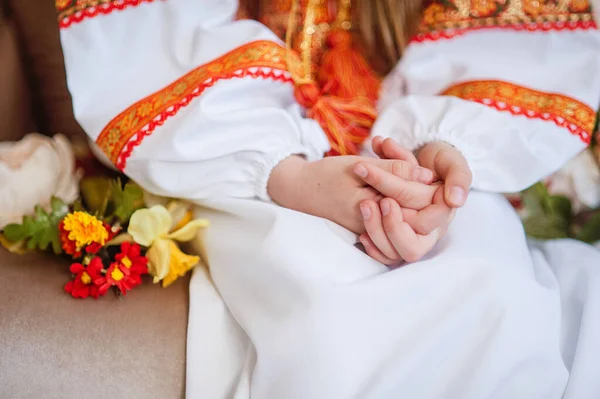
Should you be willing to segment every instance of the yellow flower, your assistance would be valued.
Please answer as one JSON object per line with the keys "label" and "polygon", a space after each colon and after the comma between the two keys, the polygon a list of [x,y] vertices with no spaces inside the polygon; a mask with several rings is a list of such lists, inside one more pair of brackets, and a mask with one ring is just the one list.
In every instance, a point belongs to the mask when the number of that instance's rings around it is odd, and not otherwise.
{"label": "yellow flower", "polygon": [[149,261],[149,272],[154,278],[155,283],[162,281],[165,288],[182,275],[199,263],[200,257],[188,255],[181,251],[175,241],[184,242],[190,241],[195,238],[200,229],[209,225],[208,221],[203,219],[190,220],[184,217],[174,229],[172,213],[176,213],[181,210],[177,203],[172,203],[170,207],[171,211],[161,205],[156,205],[148,209],[140,209],[133,214],[129,222],[128,232],[135,242],[149,248],[146,254]]}
{"label": "yellow flower", "polygon": [[177,278],[182,277],[190,270],[199,263],[200,259],[198,256],[194,256],[183,253],[173,241],[169,241],[170,253],[170,264],[169,271],[162,281],[163,287],[167,287],[177,279]]}
{"label": "yellow flower", "polygon": [[76,243],[77,248],[81,248],[92,243],[97,243],[103,246],[108,238],[108,233],[102,222],[94,216],[84,212],[77,211],[69,214],[63,219],[63,227],[66,232],[68,232],[68,239]]}

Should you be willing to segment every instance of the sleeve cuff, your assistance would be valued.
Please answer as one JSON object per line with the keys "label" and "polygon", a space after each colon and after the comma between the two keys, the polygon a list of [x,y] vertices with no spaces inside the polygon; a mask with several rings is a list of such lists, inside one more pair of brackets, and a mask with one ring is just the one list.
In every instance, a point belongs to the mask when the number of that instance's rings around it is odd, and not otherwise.
{"label": "sleeve cuff", "polygon": [[258,163],[256,167],[255,191],[256,197],[266,202],[272,202],[272,200],[268,193],[267,187],[269,179],[273,170],[277,164],[291,156],[296,155],[302,156],[306,159],[308,154],[306,150],[300,146],[296,148],[291,148],[267,155],[264,159],[262,163]]}

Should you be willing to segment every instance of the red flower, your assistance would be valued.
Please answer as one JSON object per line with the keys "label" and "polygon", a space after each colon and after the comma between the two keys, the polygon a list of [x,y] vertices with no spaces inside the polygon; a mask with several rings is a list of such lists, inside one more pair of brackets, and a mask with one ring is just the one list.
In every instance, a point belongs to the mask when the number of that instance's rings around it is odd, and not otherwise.
{"label": "red flower", "polygon": [[97,299],[101,295],[98,286],[95,285],[95,280],[100,276],[100,272],[103,267],[102,260],[98,257],[92,258],[92,260],[87,267],[86,267],[80,263],[73,263],[70,267],[70,271],[75,275],[74,279],[67,283],[64,288],[66,292],[70,294],[75,298],[86,298],[90,296]]}
{"label": "red flower", "polygon": [[65,230],[64,225],[64,221],[61,221],[58,226],[59,230],[59,237],[62,244],[62,248],[67,254],[72,255],[73,258],[77,258],[81,256],[81,251],[77,247],[76,242],[70,239],[69,238],[69,231]]}
{"label": "red flower", "polygon": [[141,284],[141,279],[138,273],[137,277],[131,274],[131,270],[123,265],[119,262],[113,262],[107,271],[105,276],[98,277],[94,282],[99,288],[100,295],[105,295],[109,288],[113,286],[117,287],[122,294],[126,296],[126,292]]}
{"label": "red flower", "polygon": [[117,226],[111,226],[107,223],[104,223],[105,227],[109,235],[107,241],[109,241],[113,239],[121,230],[121,227]]}
{"label": "red flower", "polygon": [[[107,242],[111,240],[117,235],[120,230],[120,228],[111,226],[107,223],[103,223],[104,227],[106,230],[108,234]],[[89,244],[85,249],[86,253],[91,254],[97,254],[103,247],[104,246],[97,242],[96,242]]]}
{"label": "red flower", "polygon": [[85,249],[86,253],[91,254],[96,254],[101,250],[103,246],[100,244],[96,242],[93,243],[88,245]]}
{"label": "red flower", "polygon": [[141,255],[141,249],[140,245],[136,243],[125,242],[121,244],[121,252],[115,256],[116,261],[121,262],[119,263],[129,269],[132,275],[137,275],[137,277],[148,273],[148,266],[147,268],[148,261],[147,257]]}

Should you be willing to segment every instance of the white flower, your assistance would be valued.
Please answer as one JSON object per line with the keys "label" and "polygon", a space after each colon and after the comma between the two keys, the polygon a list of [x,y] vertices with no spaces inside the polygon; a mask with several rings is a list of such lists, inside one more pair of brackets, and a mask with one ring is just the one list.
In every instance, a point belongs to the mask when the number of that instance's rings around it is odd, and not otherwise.
{"label": "white flower", "polygon": [[18,142],[0,142],[0,229],[10,223],[20,222],[23,216],[32,213],[37,204],[49,210],[51,197],[56,196],[69,205],[78,198],[80,176],[75,170],[75,160],[72,148],[67,138],[61,135],[57,135],[52,138],[36,134],[30,134]]}
{"label": "white flower", "polygon": [[[174,222],[171,212],[162,205],[156,205],[150,208],[139,209],[132,215],[128,229],[128,233],[136,243],[149,248],[146,254],[148,259],[149,272],[154,278],[154,282],[163,281],[163,287],[166,287],[200,262],[200,257],[188,255],[181,251],[175,241],[188,242],[194,239],[198,234],[200,230],[208,226],[209,222],[203,219],[190,220],[186,219],[181,222],[181,227],[174,227]],[[179,209],[178,204],[172,203],[171,210]]]}
{"label": "white flower", "polygon": [[549,178],[548,187],[549,193],[553,195],[563,195],[570,199],[575,212],[581,211],[585,208],[596,208],[600,206],[600,169],[591,151],[587,150],[581,153],[569,162],[559,171]]}

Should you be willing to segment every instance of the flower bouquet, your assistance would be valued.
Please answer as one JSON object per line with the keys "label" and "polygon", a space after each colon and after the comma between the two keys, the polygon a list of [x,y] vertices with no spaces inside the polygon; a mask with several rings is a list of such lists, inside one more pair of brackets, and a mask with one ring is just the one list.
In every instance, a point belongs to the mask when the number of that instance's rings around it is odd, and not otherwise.
{"label": "flower bouquet", "polygon": [[539,239],[547,239],[570,238],[593,244],[600,242],[600,147],[598,140],[600,133],[597,132],[591,146],[574,158],[558,171],[542,181],[520,193],[507,196],[522,219],[528,236]]}
{"label": "flower bouquet", "polygon": [[186,254],[180,248],[180,244],[194,239],[209,224],[206,220],[194,219],[192,204],[181,201],[157,197],[145,192],[133,182],[121,180],[106,173],[95,174],[88,162],[78,163],[84,168],[77,168],[73,148],[67,139],[59,135],[53,138],[37,135],[30,135],[16,143],[0,143],[0,179],[5,182],[0,189],[0,244],[12,252],[21,254],[33,251],[49,251],[68,258],[71,262],[69,269],[73,278],[64,285],[65,291],[75,298],[98,298],[113,290],[119,297],[142,283],[146,274],[152,277],[153,281],[167,287],[201,262],[199,257]]}

